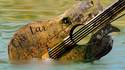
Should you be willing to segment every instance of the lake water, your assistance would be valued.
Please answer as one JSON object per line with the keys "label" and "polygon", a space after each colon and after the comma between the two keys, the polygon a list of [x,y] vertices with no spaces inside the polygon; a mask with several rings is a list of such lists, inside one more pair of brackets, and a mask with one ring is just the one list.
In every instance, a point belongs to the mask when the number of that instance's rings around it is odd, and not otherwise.
{"label": "lake water", "polygon": [[[53,64],[55,65],[49,64],[45,64],[33,62],[31,64],[19,65],[14,65],[9,63],[8,54],[8,44],[15,31],[24,25],[25,25],[30,22],[36,20],[43,20],[52,18],[62,13],[73,5],[75,1],[73,0],[0,0],[0,70],[125,70],[125,17],[123,17],[120,19],[112,23],[114,25],[120,28],[121,30],[121,32],[113,34],[114,44],[112,51],[107,55],[100,60],[93,63],[80,63],[62,64]],[[116,0],[101,0],[102,2],[105,6],[111,4],[111,3]]]}

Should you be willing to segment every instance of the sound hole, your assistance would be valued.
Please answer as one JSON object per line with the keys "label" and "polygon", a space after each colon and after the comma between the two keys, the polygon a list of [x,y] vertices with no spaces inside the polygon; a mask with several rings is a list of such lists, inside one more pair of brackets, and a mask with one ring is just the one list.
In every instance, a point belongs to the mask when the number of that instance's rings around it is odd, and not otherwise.
{"label": "sound hole", "polygon": [[[79,42],[75,44],[79,45],[84,45],[88,43],[92,35],[92,33],[91,33],[88,35]],[[70,34],[70,36],[73,42],[74,41],[75,43],[75,41],[74,37],[76,36],[72,35],[84,26],[79,24],[74,30],[73,28],[73,30]],[[80,35],[80,34],[79,33],[79,35]]]}

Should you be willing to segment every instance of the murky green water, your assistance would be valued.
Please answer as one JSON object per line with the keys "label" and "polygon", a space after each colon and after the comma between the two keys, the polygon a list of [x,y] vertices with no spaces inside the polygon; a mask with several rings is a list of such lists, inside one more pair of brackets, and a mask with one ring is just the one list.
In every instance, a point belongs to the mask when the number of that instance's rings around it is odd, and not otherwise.
{"label": "murky green water", "polygon": [[[26,65],[21,65],[23,66],[17,65],[13,65],[9,63],[8,56],[8,51],[7,47],[8,43],[16,30],[20,28],[22,26],[28,23],[29,22],[36,20],[42,20],[49,19],[58,15],[62,13],[67,9],[70,8],[75,1],[73,0],[0,0],[0,70],[125,70],[125,17],[122,18],[113,23],[113,25],[118,26],[121,30],[121,32],[114,35],[113,34],[114,41],[114,45],[112,50],[108,55],[104,57],[100,60],[93,63],[75,63],[64,65],[59,65],[57,64],[53,65],[49,64],[49,65],[37,63],[33,63]],[[111,3],[116,0],[101,0],[103,4],[106,4]]]}

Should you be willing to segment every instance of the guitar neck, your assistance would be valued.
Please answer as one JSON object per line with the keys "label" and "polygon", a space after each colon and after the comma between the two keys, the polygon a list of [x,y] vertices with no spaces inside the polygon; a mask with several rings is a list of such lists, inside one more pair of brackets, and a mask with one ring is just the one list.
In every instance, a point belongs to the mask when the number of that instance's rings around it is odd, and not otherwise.
{"label": "guitar neck", "polygon": [[91,20],[84,26],[76,32],[74,33],[72,37],[73,37],[73,40],[77,43],[78,42],[92,32],[97,29],[99,30],[100,29],[110,22],[119,14],[123,11],[125,10],[125,0],[120,0],[116,2],[112,5],[108,7],[94,18]]}
{"label": "guitar neck", "polygon": [[125,10],[125,0],[120,0],[116,2],[112,5],[107,8],[102,12],[95,17],[91,20],[84,26],[78,30],[78,31],[73,34],[72,37],[75,42],[72,42],[70,38],[71,37],[68,37],[62,42],[60,44],[49,50],[49,54],[50,58],[55,59],[59,58],[60,57],[67,51],[75,47],[73,46],[80,41],[82,39],[95,30],[99,29],[97,30],[99,30],[111,21],[120,13],[124,10]]}

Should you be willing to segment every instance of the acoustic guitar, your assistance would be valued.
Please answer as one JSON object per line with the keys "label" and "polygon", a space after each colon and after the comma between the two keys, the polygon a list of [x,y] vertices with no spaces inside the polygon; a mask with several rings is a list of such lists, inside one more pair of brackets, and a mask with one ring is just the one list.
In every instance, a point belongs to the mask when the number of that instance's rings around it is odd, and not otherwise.
{"label": "acoustic guitar", "polygon": [[[9,57],[11,61],[28,60],[34,58],[38,58],[44,60],[48,59],[52,59],[57,60],[69,51],[76,47],[76,44],[83,39],[84,40],[86,40],[85,37],[90,36],[91,33],[95,33],[96,32],[104,27],[110,22],[120,13],[124,10],[125,10],[125,0],[118,0],[118,1],[114,3],[96,16],[94,15],[96,15],[98,11],[96,11],[92,12],[94,9],[90,7],[93,7],[93,1],[90,1],[79,3],[76,9],[71,11],[72,10],[68,10],[69,13],[69,11],[74,12],[69,14],[65,13],[55,19],[43,21],[37,21],[26,25],[17,31],[14,35],[14,36],[10,42],[8,49]],[[76,28],[78,24],[82,24],[81,27]],[[86,12],[85,14],[84,10],[88,11]],[[89,17],[84,17],[87,15]],[[87,22],[86,22],[87,20],[91,20]],[[70,31],[70,30],[72,30],[71,34]],[[90,13],[89,11],[91,10],[92,10]],[[92,17],[95,16],[94,18]],[[69,34],[70,32],[70,36]]]}

